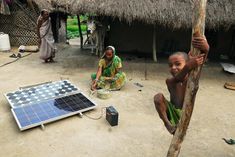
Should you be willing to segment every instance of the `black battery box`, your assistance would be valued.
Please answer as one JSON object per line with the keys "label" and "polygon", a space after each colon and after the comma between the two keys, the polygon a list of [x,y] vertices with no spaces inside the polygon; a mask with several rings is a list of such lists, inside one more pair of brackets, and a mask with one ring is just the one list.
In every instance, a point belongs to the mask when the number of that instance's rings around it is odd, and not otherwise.
{"label": "black battery box", "polygon": [[112,106],[110,106],[106,108],[106,119],[109,123],[111,126],[115,126],[118,125],[118,117],[119,115],[115,108]]}

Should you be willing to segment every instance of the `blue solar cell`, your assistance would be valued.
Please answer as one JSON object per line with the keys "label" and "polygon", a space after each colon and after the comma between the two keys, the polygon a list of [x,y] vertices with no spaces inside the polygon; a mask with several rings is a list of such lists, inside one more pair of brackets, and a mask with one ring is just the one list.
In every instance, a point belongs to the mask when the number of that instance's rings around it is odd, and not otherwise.
{"label": "blue solar cell", "polygon": [[24,113],[32,113],[33,111],[32,107],[31,106],[30,104],[29,106],[26,106],[22,109],[26,112]]}
{"label": "blue solar cell", "polygon": [[20,121],[21,126],[24,127],[25,127],[31,124],[29,121]]}
{"label": "blue solar cell", "polygon": [[24,114],[22,116],[21,114],[18,118],[19,122],[24,122],[29,121],[28,117]]}
{"label": "blue solar cell", "polygon": [[17,108],[14,110],[16,115],[21,115],[23,111],[23,108]]}
{"label": "blue solar cell", "polygon": [[32,124],[39,123],[41,120],[37,117],[32,117],[31,116],[30,121]]}
{"label": "blue solar cell", "polygon": [[39,114],[38,116],[41,121],[44,121],[48,119],[49,118],[47,114],[45,113],[41,113],[43,114]]}
{"label": "blue solar cell", "polygon": [[60,116],[64,115],[70,112],[60,109],[55,112],[59,115],[57,116]]}
{"label": "blue solar cell", "polygon": [[35,111],[41,110],[41,107],[37,104],[33,105],[32,104],[32,109]]}

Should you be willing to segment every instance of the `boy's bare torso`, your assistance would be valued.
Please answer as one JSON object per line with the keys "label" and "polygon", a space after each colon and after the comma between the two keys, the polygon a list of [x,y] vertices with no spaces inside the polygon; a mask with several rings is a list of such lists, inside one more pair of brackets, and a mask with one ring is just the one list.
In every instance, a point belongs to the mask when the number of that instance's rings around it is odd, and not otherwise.
{"label": "boy's bare torso", "polygon": [[167,82],[167,87],[170,93],[170,99],[171,103],[173,103],[176,108],[182,109],[183,105],[184,98],[185,94],[186,84],[187,86],[187,79],[186,79],[182,82]]}

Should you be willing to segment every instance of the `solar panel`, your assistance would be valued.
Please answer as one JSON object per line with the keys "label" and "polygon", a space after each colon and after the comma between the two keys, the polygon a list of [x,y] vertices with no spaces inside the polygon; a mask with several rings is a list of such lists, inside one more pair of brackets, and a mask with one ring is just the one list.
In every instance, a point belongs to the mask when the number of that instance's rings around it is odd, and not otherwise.
{"label": "solar panel", "polygon": [[[11,104],[12,108],[11,110],[16,121],[20,129],[21,130],[25,130],[37,126],[54,121],[70,116],[86,111],[90,110],[96,107],[96,104],[90,100],[81,92],[73,85],[69,82],[69,86],[74,86],[71,90],[63,92],[62,95],[60,92],[57,96],[56,94],[59,89],[61,92],[61,86],[68,83],[68,81],[60,81],[56,82],[37,86],[30,88],[9,93],[5,95]],[[50,91],[57,91],[48,96],[40,97],[39,95],[46,94],[38,92],[44,87],[48,87],[42,90],[45,90],[51,87]],[[17,96],[18,99],[14,98],[10,99],[10,97],[14,96],[15,94],[20,95],[20,94],[25,95],[27,96],[26,100],[24,96]],[[31,91],[35,91],[33,97],[31,97]],[[13,103],[17,100],[21,100],[17,103]],[[31,99],[36,97],[36,99]],[[57,90],[52,90],[55,89]],[[49,93],[51,92],[46,92]],[[23,94],[22,93],[27,93]]]}
{"label": "solar panel", "polygon": [[68,81],[66,80],[62,80],[64,81],[59,81],[40,85],[29,88],[23,89],[8,93],[5,95],[11,106],[12,107],[17,107],[26,105],[31,104],[45,100],[47,100],[53,98],[69,95],[73,93],[76,93],[80,90]]}

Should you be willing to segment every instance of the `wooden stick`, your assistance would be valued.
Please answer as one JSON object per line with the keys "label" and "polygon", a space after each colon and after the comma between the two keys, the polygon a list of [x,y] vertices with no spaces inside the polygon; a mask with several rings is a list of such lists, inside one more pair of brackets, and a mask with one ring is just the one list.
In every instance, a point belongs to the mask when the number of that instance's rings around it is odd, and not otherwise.
{"label": "wooden stick", "polygon": [[[184,101],[183,105],[183,109],[181,118],[176,131],[171,142],[170,148],[169,148],[168,152],[167,157],[178,157],[180,151],[181,145],[184,139],[191,117],[193,110],[195,100],[197,91],[199,86],[199,80],[202,66],[200,66],[190,72],[187,84]],[[206,6],[207,0],[195,0],[194,3],[194,11],[193,20],[192,24],[193,24],[192,34],[200,35],[204,35],[205,25]],[[193,56],[196,55],[200,54],[200,50],[193,48],[192,43],[191,45],[191,52]]]}

